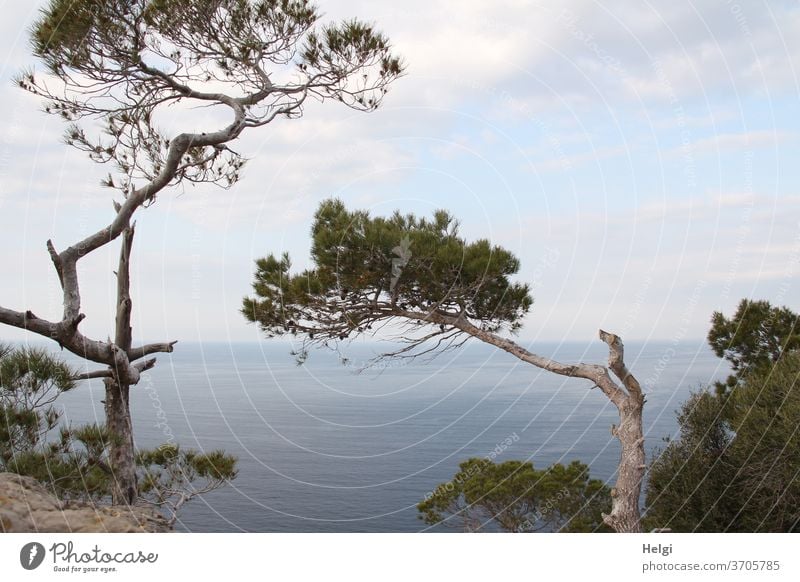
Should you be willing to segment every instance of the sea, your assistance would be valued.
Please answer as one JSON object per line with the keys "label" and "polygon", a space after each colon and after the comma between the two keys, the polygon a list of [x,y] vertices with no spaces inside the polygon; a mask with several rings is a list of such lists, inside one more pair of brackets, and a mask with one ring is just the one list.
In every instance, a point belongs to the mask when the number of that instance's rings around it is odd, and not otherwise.
{"label": "sea", "polygon": [[[590,466],[591,476],[613,484],[620,448],[610,429],[617,420],[616,409],[590,381],[552,375],[490,346],[475,342],[428,359],[372,361],[392,346],[379,342],[354,343],[335,351],[320,347],[299,364],[292,345],[276,340],[256,343],[178,343],[173,354],[159,354],[157,364],[130,393],[136,446],[153,447],[165,442],[203,451],[221,449],[238,457],[238,475],[229,485],[195,499],[181,509],[177,530],[193,532],[419,532],[433,529],[419,519],[416,504],[457,472],[459,463],[471,457],[489,457],[498,462],[513,459],[531,461],[536,468],[579,460]],[[729,373],[729,368],[700,341],[626,343],[626,364],[646,390],[644,421],[648,459],[677,434],[676,411],[692,391],[702,390]],[[67,423],[103,422],[103,384],[93,379],[57,399]],[[528,348],[563,362],[605,363],[607,346],[596,340],[590,343],[536,343]]]}

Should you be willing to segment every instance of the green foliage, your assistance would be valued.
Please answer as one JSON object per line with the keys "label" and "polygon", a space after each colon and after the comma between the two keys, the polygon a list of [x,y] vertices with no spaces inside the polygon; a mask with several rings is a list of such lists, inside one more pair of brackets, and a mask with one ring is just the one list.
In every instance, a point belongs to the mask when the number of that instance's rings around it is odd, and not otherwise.
{"label": "green foliage", "polygon": [[66,364],[52,357],[45,350],[24,347],[16,349],[0,343],[0,469],[7,468],[17,455],[35,448],[47,433],[58,425],[61,416],[52,404],[59,394],[74,389],[73,372]]}
{"label": "green foliage", "polygon": [[[92,427],[85,427],[75,432],[63,426],[59,432],[59,438],[51,438],[52,433],[61,425],[61,413],[52,405],[59,395],[75,387],[74,372],[63,362],[41,349],[25,347],[14,349],[9,346],[0,346],[0,470],[31,476],[48,486],[58,497],[87,500],[103,496],[108,488],[108,476],[93,461]],[[84,444],[79,448],[75,447],[75,442]]]}
{"label": "green foliage", "polygon": [[733,436],[722,415],[723,401],[708,392],[693,394],[683,405],[678,416],[680,428],[679,438],[669,443],[663,451],[657,451],[650,465],[646,494],[647,511],[643,522],[646,529],[666,527],[676,531],[722,532],[729,526],[730,519],[735,513],[735,503],[727,488],[732,473],[723,456]]}
{"label": "green foliage", "polygon": [[785,355],[770,369],[761,369],[746,378],[744,387],[735,391],[730,399],[728,415],[731,429],[737,434],[729,451],[737,468],[736,481],[746,494],[739,520],[744,531],[800,531],[800,408],[800,354],[796,351]]}
{"label": "green foliage", "polygon": [[766,369],[778,361],[784,353],[800,348],[800,327],[797,314],[785,307],[774,307],[767,301],[754,301],[742,299],[733,318],[729,319],[719,312],[715,312],[712,317],[712,326],[708,335],[708,342],[716,355],[727,360],[731,365],[734,372],[724,383],[716,383],[717,392],[725,392],[738,385],[745,374],[757,369]]}
{"label": "green foliage", "polygon": [[[62,425],[60,414],[52,405],[58,395],[74,387],[74,372],[65,364],[42,350],[25,348],[16,349],[0,344],[0,470],[31,476],[44,484],[59,498],[106,503],[111,498],[112,482],[109,455],[112,436],[104,425],[91,424],[75,427]],[[236,477],[236,458],[221,451],[200,452],[169,443],[155,449],[138,451],[135,459],[137,475],[140,485],[140,502],[152,505],[160,509],[172,524],[176,520],[177,512],[185,503],[198,496],[223,486]]]}
{"label": "green foliage", "polygon": [[610,531],[602,520],[602,512],[611,510],[610,491],[602,481],[589,478],[589,468],[576,460],[565,467],[559,463],[540,471],[533,468],[532,462],[508,461],[497,464],[486,458],[471,458],[459,465],[460,469],[451,480],[436,487],[417,507],[421,518],[428,524],[443,523],[469,531],[497,529],[508,532],[554,531],[569,532]]}
{"label": "green foliage", "polygon": [[[238,180],[245,159],[223,144],[238,137],[244,129],[264,125],[278,118],[301,117],[306,98],[334,99],[362,112],[377,109],[390,83],[403,73],[403,64],[392,52],[388,39],[369,25],[353,20],[318,27],[318,9],[306,0],[50,0],[31,29],[33,49],[57,84],[30,72],[18,76],[18,86],[48,100],[44,110],[69,122],[65,140],[99,163],[113,163],[117,171],[101,183],[130,195],[138,180],[166,179],[166,183],[209,182],[228,188]],[[168,107],[189,100],[231,109],[240,119],[215,143],[196,144],[178,153],[182,162],[177,167],[168,165],[178,136],[166,136],[155,124],[159,115],[169,115]],[[103,130],[98,134],[83,121],[87,118],[98,119]],[[174,168],[164,177],[159,174],[167,167]]]}
{"label": "green foliage", "polygon": [[137,465],[144,468],[142,486],[143,493],[174,488],[177,483],[185,487],[191,482],[201,479],[212,481],[222,481],[234,479],[237,474],[235,458],[219,450],[202,453],[191,449],[185,450],[174,444],[165,444],[155,449],[149,450],[141,450],[137,453],[136,460]]}
{"label": "green foliage", "polygon": [[203,453],[193,450],[185,450],[174,444],[165,444],[155,449],[139,451],[136,456],[136,463],[139,470],[139,483],[140,495],[150,503],[158,507],[168,516],[168,520],[173,523],[181,506],[196,496],[212,491],[237,477],[236,458],[220,450]]}
{"label": "green foliage", "polygon": [[27,402],[39,404],[44,400],[54,398],[57,393],[68,391],[74,387],[73,372],[66,364],[50,356],[48,352],[42,349],[25,347],[14,349],[8,346],[0,345],[0,390],[7,392],[9,398],[21,398]]}
{"label": "green foliage", "polygon": [[33,477],[45,485],[60,499],[88,501],[103,501],[110,496],[111,481],[108,467],[103,459],[108,441],[107,431],[96,425],[88,425],[77,429],[61,427],[58,440],[45,436],[32,447],[17,454],[9,462],[6,467],[8,471]]}
{"label": "green foliage", "polygon": [[[318,30],[313,29],[319,18],[316,7],[306,0],[51,0],[32,29],[33,52],[46,63],[53,74],[62,75],[70,69],[94,76],[101,65],[133,65],[163,52],[165,45],[173,49],[163,54],[181,69],[184,62],[196,65],[214,65],[224,72],[224,77],[237,80],[250,78],[258,61],[279,65],[295,62],[304,73],[317,72],[316,87],[325,86],[328,79],[339,76],[345,77],[376,62],[380,64],[379,77],[386,78],[402,74],[402,65],[398,58],[391,55],[387,38],[371,26],[355,20],[325,26]],[[134,86],[147,86],[147,76],[133,75],[136,71],[113,66],[108,69],[117,71],[117,78],[129,77]]]}
{"label": "green foliage", "polygon": [[651,462],[647,492],[647,513],[645,519],[646,527],[669,527],[675,531],[736,532],[800,532],[800,432],[796,429],[800,424],[800,353],[785,353],[773,366],[759,366],[742,375],[739,385],[731,393],[716,395],[706,392],[695,394],[683,405],[679,415],[681,430],[679,438],[670,444]]}
{"label": "green foliage", "polygon": [[[431,219],[396,213],[387,218],[370,216],[366,211],[349,211],[339,199],[324,201],[317,210],[312,230],[312,250],[313,269],[292,275],[290,257],[270,255],[257,261],[253,288],[256,296],[244,298],[242,312],[247,319],[258,324],[269,337],[298,332],[318,341],[342,340],[353,334],[365,332],[381,321],[400,318],[422,326],[430,323],[428,313],[463,318],[488,331],[495,331],[506,325],[515,332],[532,304],[529,287],[509,280],[519,269],[519,260],[510,252],[483,239],[469,243],[459,236],[457,221],[444,210],[436,211]],[[442,324],[440,331],[445,335],[449,327]]]}

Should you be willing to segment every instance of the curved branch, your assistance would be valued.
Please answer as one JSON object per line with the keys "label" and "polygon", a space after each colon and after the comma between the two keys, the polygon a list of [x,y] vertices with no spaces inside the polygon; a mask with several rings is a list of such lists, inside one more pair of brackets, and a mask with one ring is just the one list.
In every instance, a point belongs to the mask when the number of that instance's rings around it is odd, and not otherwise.
{"label": "curved branch", "polygon": [[[226,127],[216,132],[196,134],[192,133],[181,133],[171,141],[165,165],[153,180],[141,188],[137,188],[121,205],[111,224],[68,248],[59,255],[65,275],[75,270],[75,264],[83,256],[117,238],[130,224],[131,217],[137,209],[149,201],[173,179],[181,161],[182,156],[192,147],[220,145],[236,138],[244,128],[245,114],[243,107],[234,101],[230,102],[235,114],[234,120]],[[77,305],[79,309],[80,301],[77,295]],[[73,284],[77,285],[77,273]]]}
{"label": "curved branch", "polygon": [[[190,147],[219,145],[237,137],[244,128],[245,111],[239,104],[234,102],[232,106],[235,112],[235,118],[231,124],[219,131],[205,134],[184,133],[172,140],[166,165],[155,179],[143,187],[135,190],[118,208],[114,219],[109,225],[69,247],[60,253],[56,253],[52,241],[48,241],[48,250],[62,284],[64,308],[62,321],[55,323],[38,318],[30,311],[24,313],[0,307],[0,322],[33,332],[58,342],[62,347],[79,356],[95,362],[115,366],[123,375],[127,371],[132,384],[138,377],[136,371],[128,366],[128,362],[122,361],[121,354],[127,355],[127,351],[116,350],[113,343],[91,340],[78,332],[78,325],[85,316],[80,311],[81,303],[77,264],[82,257],[119,237],[131,224],[131,219],[136,210],[148,202],[171,181],[183,155]],[[155,352],[143,351],[136,359]],[[171,348],[154,350],[162,352],[172,352]]]}
{"label": "curved branch", "polygon": [[484,342],[495,346],[517,357],[521,360],[540,368],[562,376],[583,378],[591,381],[600,388],[607,397],[618,407],[622,405],[626,397],[625,393],[610,377],[606,368],[600,365],[580,363],[576,364],[564,364],[555,360],[533,353],[514,342],[488,331],[483,330],[472,324],[466,318],[447,315],[434,311],[426,313],[419,313],[395,308],[394,312],[398,316],[425,322],[449,325],[459,329],[463,332]]}
{"label": "curved branch", "polygon": [[57,342],[62,347],[79,356],[94,362],[111,365],[114,361],[114,354],[110,344],[86,338],[77,329],[79,323],[84,318],[83,314],[79,314],[72,320],[66,319],[56,323],[39,318],[30,311],[20,312],[0,307],[0,323],[9,325],[32,332]]}
{"label": "curved branch", "polygon": [[184,84],[177,82],[172,75],[165,73],[154,67],[150,67],[140,60],[137,65],[142,71],[151,76],[159,78],[169,87],[184,97],[201,100],[222,102],[229,105],[237,100],[223,93],[208,93],[195,90]]}

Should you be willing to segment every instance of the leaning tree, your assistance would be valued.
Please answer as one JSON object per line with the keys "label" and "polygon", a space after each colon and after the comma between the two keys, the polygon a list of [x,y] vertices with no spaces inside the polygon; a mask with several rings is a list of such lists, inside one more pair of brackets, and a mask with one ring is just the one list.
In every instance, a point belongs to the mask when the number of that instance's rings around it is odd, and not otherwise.
{"label": "leaning tree", "polygon": [[400,343],[398,348],[377,358],[412,358],[459,347],[471,338],[496,346],[526,362],[559,375],[587,379],[617,407],[621,421],[611,429],[622,445],[616,485],[612,490],[612,512],[604,517],[605,523],[620,533],[641,531],[639,501],[645,461],[642,415],[644,396],[639,383],[628,370],[623,360],[623,344],[618,336],[601,330],[599,338],[609,346],[608,366],[581,363],[567,364],[536,354],[500,334],[505,328],[515,333],[532,304],[529,286],[509,280],[519,270],[519,261],[512,253],[483,239],[469,243],[459,236],[457,222],[445,211],[437,211],[432,220],[396,213],[389,218],[371,217],[366,211],[348,211],[340,200],[323,201],[314,218],[311,255],[315,268],[292,275],[289,255],[259,258],[253,288],[256,296],[244,298],[242,313],[270,336],[297,334],[303,339],[298,355],[303,360],[310,346],[334,346],[352,336],[388,330]]}
{"label": "leaning tree", "polygon": [[[134,448],[128,391],[155,362],[153,354],[172,351],[175,343],[133,344],[129,264],[134,234],[134,212],[153,203],[162,190],[188,183],[210,183],[227,188],[237,182],[245,160],[228,145],[246,131],[279,120],[301,117],[306,100],[338,100],[355,109],[370,111],[378,107],[390,83],[402,73],[402,63],[392,52],[388,40],[369,25],[355,20],[321,26],[315,6],[304,0],[51,0],[32,27],[33,52],[46,67],[44,73],[25,72],[18,77],[18,86],[46,100],[45,111],[67,122],[66,143],[87,153],[93,162],[111,164],[112,170],[102,184],[117,191],[112,220],[100,230],[59,251],[53,241],[46,244],[63,291],[63,315],[59,321],[49,321],[28,310],[19,311],[0,307],[0,322],[45,336],[78,356],[105,366],[80,378],[104,378],[106,423],[112,438],[111,465],[114,475],[113,503],[130,504],[137,498]],[[121,247],[117,272],[116,322],[114,339],[98,340],[83,335],[78,263],[83,257],[119,239]],[[162,129],[167,108],[209,106],[229,120],[214,130],[169,132]]]}

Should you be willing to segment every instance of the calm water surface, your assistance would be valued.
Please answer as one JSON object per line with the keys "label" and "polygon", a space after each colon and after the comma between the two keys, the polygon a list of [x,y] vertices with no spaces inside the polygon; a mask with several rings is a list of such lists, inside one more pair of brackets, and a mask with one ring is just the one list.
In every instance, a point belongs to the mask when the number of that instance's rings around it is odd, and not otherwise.
{"label": "calm water surface", "polygon": [[[357,373],[358,367],[376,353],[381,344],[356,344],[345,350],[349,360],[344,366],[336,354],[322,350],[314,352],[304,366],[297,366],[287,344],[267,342],[259,344],[178,344],[175,354],[160,356],[159,363],[132,392],[132,408],[138,445],[155,446],[172,438],[186,448],[223,449],[239,457],[239,475],[232,485],[191,503],[182,511],[180,529],[191,531],[369,531],[419,531],[427,528],[417,517],[415,505],[438,484],[452,478],[459,462],[471,456],[487,456],[509,435],[519,437],[497,459],[531,459],[536,467],[578,459],[590,465],[593,477],[612,480],[620,451],[609,427],[618,420],[613,406],[587,381],[563,378],[541,371],[491,347],[475,344],[428,362],[392,363],[381,369]],[[701,343],[628,343],[625,360],[648,391],[644,420],[649,453],[676,430],[675,411],[691,391],[728,374],[728,368]],[[76,423],[102,421],[102,383],[92,381],[61,398],[66,418]],[[538,344],[535,351],[565,361],[605,362],[604,344]]]}

